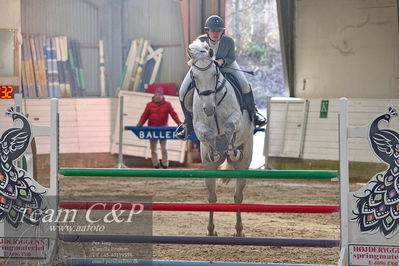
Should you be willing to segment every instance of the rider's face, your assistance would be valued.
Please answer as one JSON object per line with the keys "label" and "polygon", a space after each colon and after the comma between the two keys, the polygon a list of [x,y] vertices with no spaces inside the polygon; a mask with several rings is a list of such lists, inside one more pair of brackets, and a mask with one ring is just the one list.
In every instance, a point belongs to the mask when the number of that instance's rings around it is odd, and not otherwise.
{"label": "rider's face", "polygon": [[208,31],[208,35],[211,40],[215,42],[219,40],[220,40],[221,37],[223,33],[223,30],[215,30],[211,29],[209,30]]}

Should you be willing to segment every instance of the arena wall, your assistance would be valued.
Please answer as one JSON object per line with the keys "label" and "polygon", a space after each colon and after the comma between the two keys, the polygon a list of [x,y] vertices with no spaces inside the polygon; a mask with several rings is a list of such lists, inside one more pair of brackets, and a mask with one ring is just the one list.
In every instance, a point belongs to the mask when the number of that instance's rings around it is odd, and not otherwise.
{"label": "arena wall", "polygon": [[307,0],[301,1],[297,0],[295,16],[295,67],[295,97],[310,98],[328,97],[333,98],[343,97],[386,98],[398,98],[399,94],[397,77],[399,62],[399,52],[397,48],[399,44],[398,27],[397,1],[391,0],[380,1],[346,0]]}
{"label": "arena wall", "polygon": [[[339,161],[338,144],[338,127],[337,122],[339,110],[339,99],[335,98],[304,99],[294,98],[272,98],[271,103],[269,127],[270,136],[269,145],[265,147],[269,157],[294,158],[298,158],[312,160],[330,160]],[[399,106],[399,99],[379,99],[349,98],[349,110],[350,126],[358,126],[366,124],[379,112],[386,109],[388,105]],[[372,153],[366,139],[350,139],[349,144],[350,149],[349,158],[350,162],[357,162],[378,163],[379,161]],[[328,106],[327,117],[321,117],[322,101],[328,101]],[[395,128],[399,128],[399,123],[398,119],[391,119],[391,126]],[[308,107],[305,105],[308,101]]]}

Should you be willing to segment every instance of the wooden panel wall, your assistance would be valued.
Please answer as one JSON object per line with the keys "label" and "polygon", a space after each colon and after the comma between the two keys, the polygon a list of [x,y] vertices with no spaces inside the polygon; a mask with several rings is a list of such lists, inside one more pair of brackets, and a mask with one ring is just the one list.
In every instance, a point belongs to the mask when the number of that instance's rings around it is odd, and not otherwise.
{"label": "wooden panel wall", "polygon": [[[339,160],[338,139],[338,125],[339,99],[334,98],[332,99],[310,99],[308,118],[306,126],[306,132],[303,145],[304,145],[303,158],[306,159],[329,160]],[[289,120],[284,119],[286,105],[285,101],[272,99],[271,106],[271,116],[269,125],[270,131],[270,139],[269,156],[284,157],[295,157],[293,152],[284,153],[283,146],[287,150],[291,147],[300,147],[299,130],[294,130],[298,125],[298,119],[294,119],[303,111],[296,108],[289,108],[287,116]],[[353,98],[349,100],[349,126],[362,126],[368,124],[375,116],[386,111],[390,104],[398,109],[399,105],[399,99],[355,99]],[[361,162],[381,162],[373,154],[367,139],[349,139],[349,160]],[[329,100],[329,108],[327,118],[320,118],[320,109],[322,100]],[[399,131],[399,118],[391,119],[390,127]],[[282,131],[285,126],[286,134]]]}
{"label": "wooden panel wall", "polygon": [[277,100],[273,100],[272,109],[270,113],[270,119],[272,127],[270,127],[270,144],[271,142],[269,156],[282,157],[289,157],[298,158],[300,155],[300,144],[302,125],[304,113],[304,108],[305,100],[293,100],[289,101],[285,100]]}
{"label": "wooden panel wall", "polygon": [[[108,153],[110,150],[111,140],[111,136],[116,107],[117,98],[70,98],[66,99],[59,99],[60,127],[60,154],[73,153]],[[28,116],[31,122],[36,125],[44,125],[48,126],[50,123],[50,99],[26,99],[23,103],[25,112]],[[50,150],[50,139],[47,137],[36,137],[37,150],[38,154],[49,154]],[[0,130],[2,131],[12,126],[11,119],[0,114]],[[15,105],[13,100],[8,101],[2,100],[0,103],[0,110],[3,115],[7,107]]]}
{"label": "wooden panel wall", "polygon": [[[109,153],[111,137],[111,123],[114,117],[113,113],[115,108],[116,99],[112,98],[71,98],[67,99],[59,99],[60,127],[60,153]],[[26,112],[33,123],[40,125],[48,125],[50,122],[50,99],[26,99]],[[38,137],[36,141],[38,154],[49,154],[50,146],[49,138],[45,137]]]}

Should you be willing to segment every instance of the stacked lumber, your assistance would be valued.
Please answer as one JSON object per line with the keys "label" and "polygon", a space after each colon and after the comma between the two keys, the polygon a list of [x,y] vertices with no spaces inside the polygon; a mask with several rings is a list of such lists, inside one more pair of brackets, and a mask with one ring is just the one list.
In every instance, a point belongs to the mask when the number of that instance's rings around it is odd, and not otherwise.
{"label": "stacked lumber", "polygon": [[74,77],[73,81],[75,82],[75,89],[73,93],[73,96],[84,96],[86,88],[85,84],[83,68],[79,42],[78,42],[74,40],[70,40],[70,45],[68,51],[68,58],[70,66],[73,72],[73,77]]}
{"label": "stacked lumber", "polygon": [[146,84],[151,84],[155,82],[158,72],[160,64],[162,59],[162,55],[164,50],[163,48],[159,48],[155,50],[150,46],[149,41],[142,38],[139,39],[131,40],[130,47],[127,58],[124,65],[123,70],[121,81],[119,85],[119,90],[140,91],[144,91]]}
{"label": "stacked lumber", "polygon": [[51,37],[43,36],[37,36],[23,35],[22,54],[22,89],[24,98],[70,97],[83,96],[85,88],[83,76],[83,70],[81,60],[80,47],[78,42],[72,40],[68,40],[66,36]]}

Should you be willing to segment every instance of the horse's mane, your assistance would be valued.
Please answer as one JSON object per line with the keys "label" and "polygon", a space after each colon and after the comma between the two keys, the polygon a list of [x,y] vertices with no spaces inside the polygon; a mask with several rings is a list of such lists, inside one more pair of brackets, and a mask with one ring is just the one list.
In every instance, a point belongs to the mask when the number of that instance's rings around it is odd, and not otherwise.
{"label": "horse's mane", "polygon": [[206,42],[202,42],[201,40],[197,39],[190,44],[188,50],[189,50],[190,58],[192,58],[188,61],[188,65],[191,66],[192,60],[201,57],[208,57],[211,59],[215,59],[210,57],[208,53],[210,48],[209,44]]}

